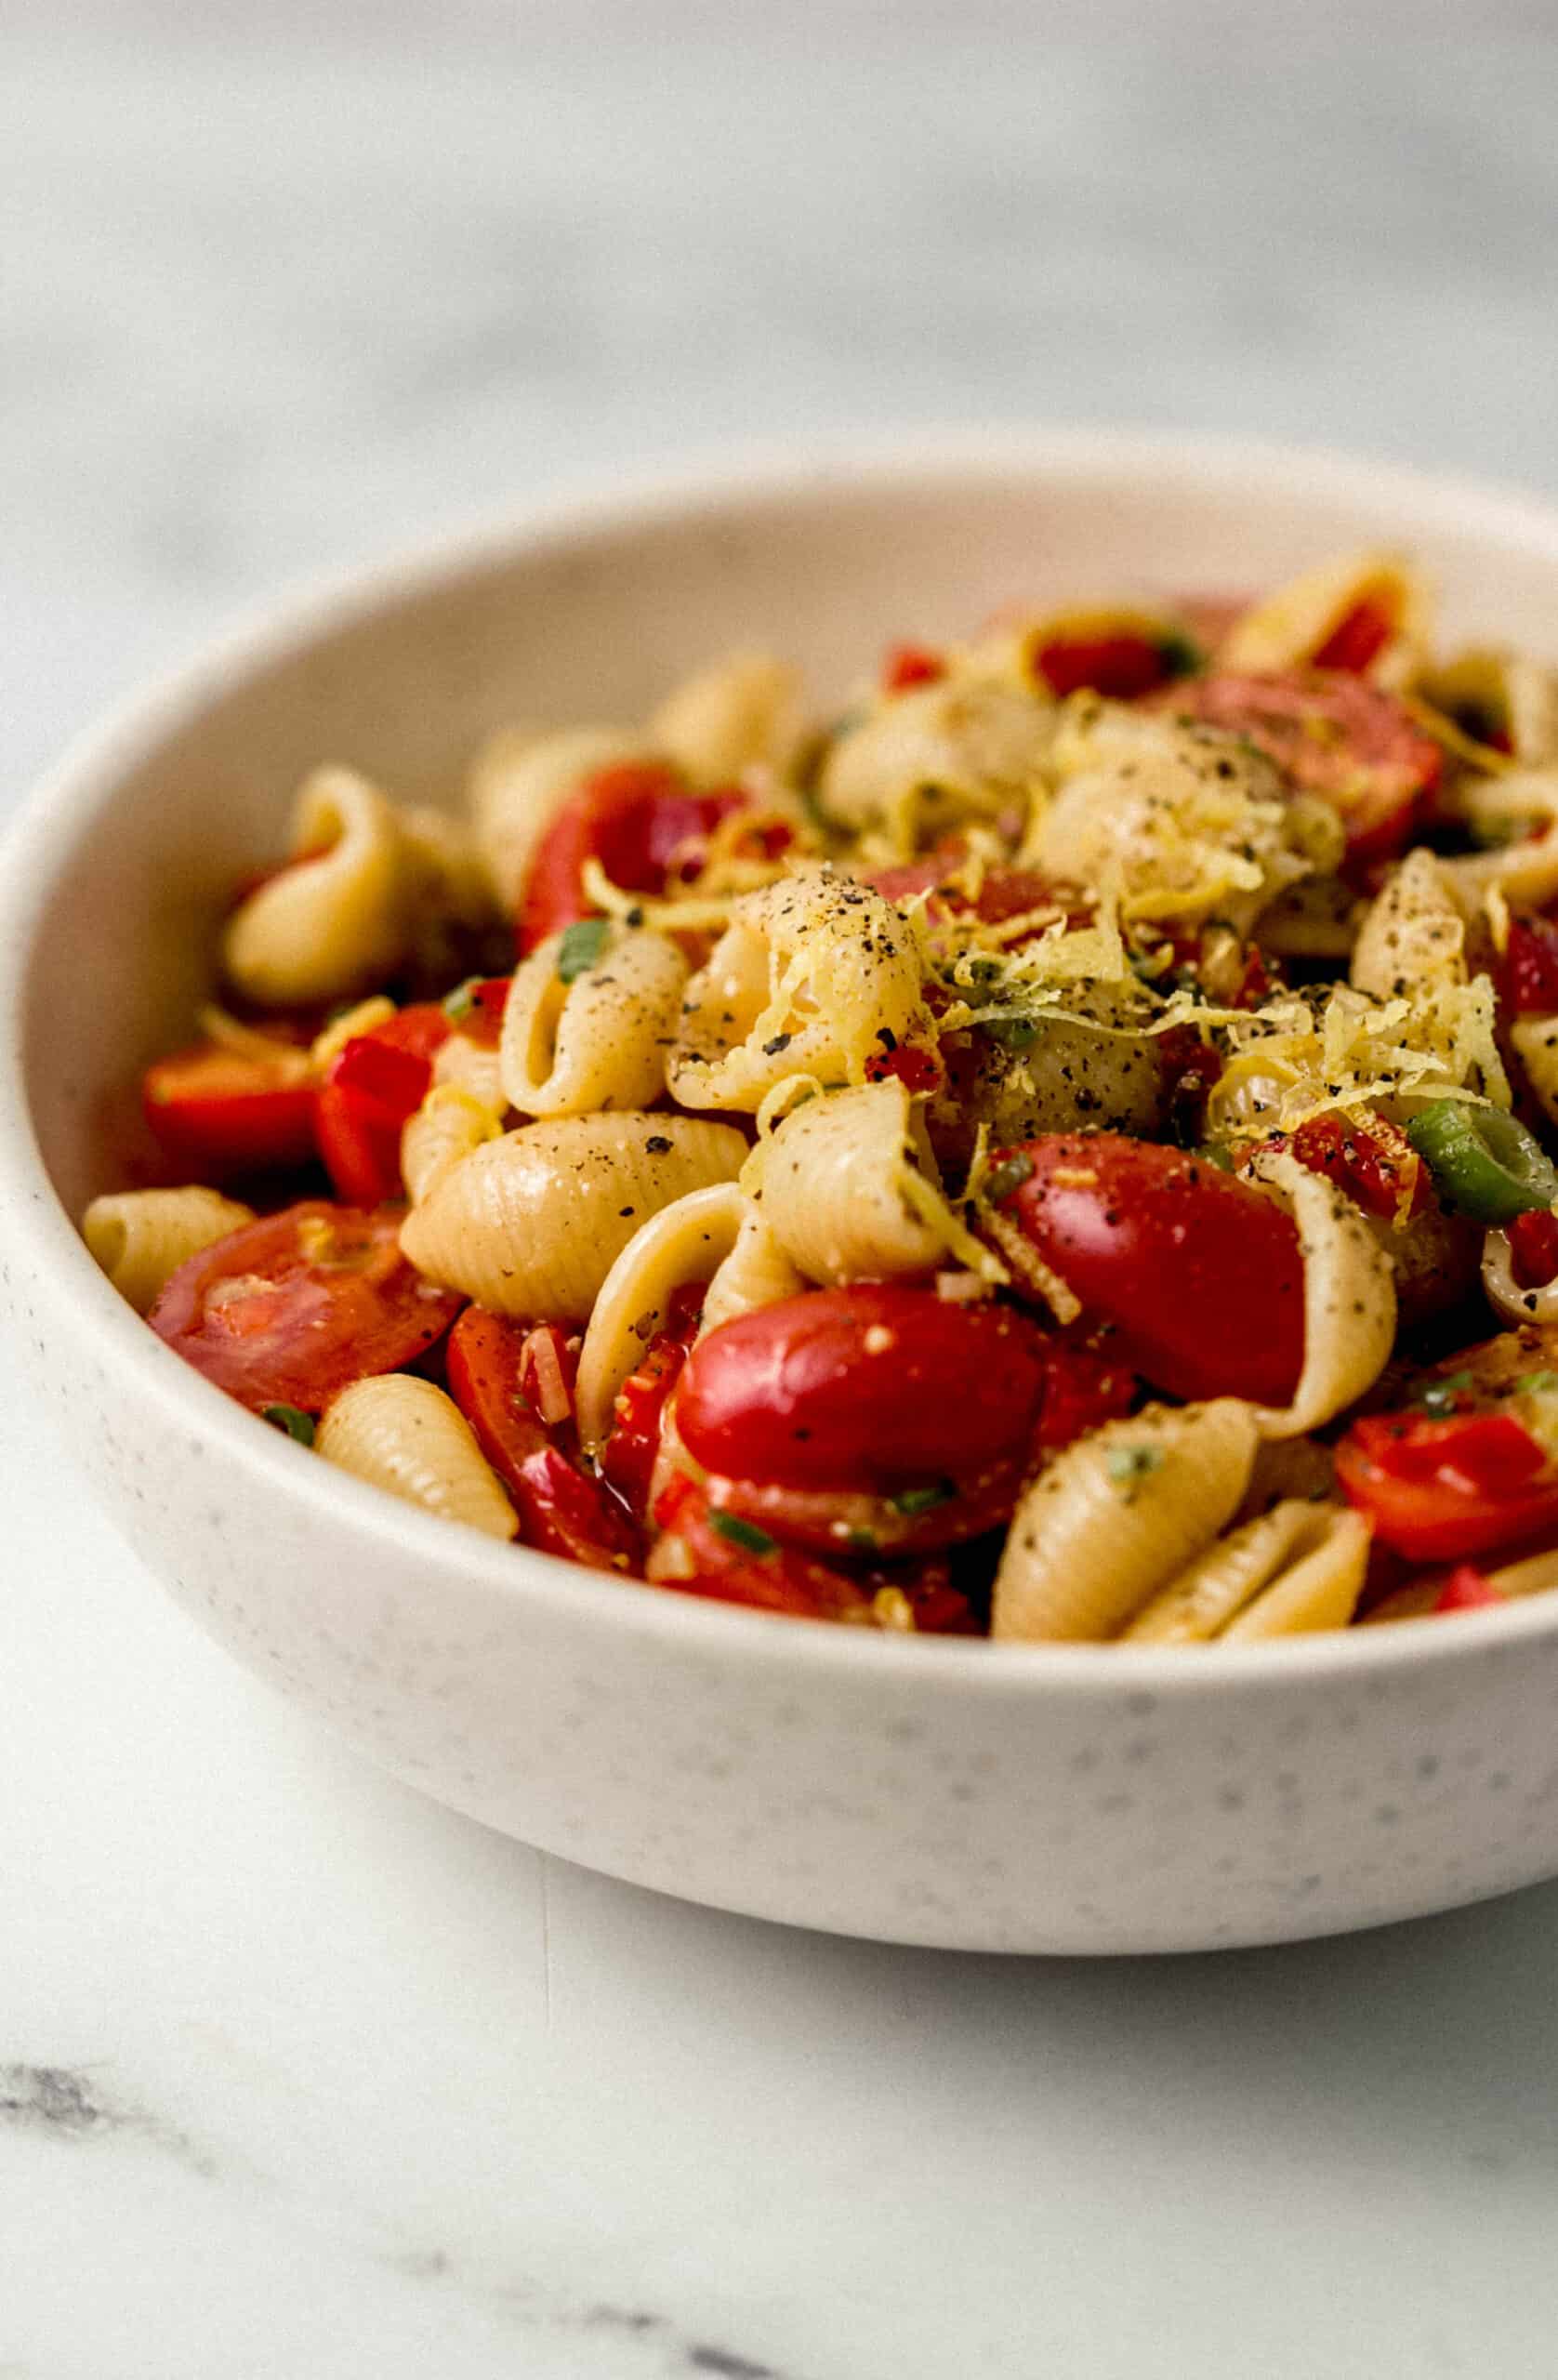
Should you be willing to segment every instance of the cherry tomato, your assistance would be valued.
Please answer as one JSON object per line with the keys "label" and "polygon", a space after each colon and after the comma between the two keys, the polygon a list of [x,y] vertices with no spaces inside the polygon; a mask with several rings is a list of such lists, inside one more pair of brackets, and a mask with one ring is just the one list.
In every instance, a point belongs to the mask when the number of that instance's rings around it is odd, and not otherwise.
{"label": "cherry tomato", "polygon": [[998,866],[985,866],[972,905],[965,892],[949,880],[967,861],[967,848],[960,839],[952,839],[921,859],[869,870],[865,878],[888,900],[903,904],[925,892],[931,895],[928,909],[931,919],[971,912],[984,923],[1006,923],[1035,909],[1062,910],[1052,882],[1034,870]]}
{"label": "cherry tomato", "polygon": [[1410,1559],[1426,1562],[1451,1560],[1511,1544],[1558,1524],[1558,1472],[1536,1438],[1508,1412],[1465,1412],[1440,1419],[1406,1412],[1367,1416],[1354,1422],[1336,1448],[1337,1479],[1347,1499],[1371,1520],[1380,1540]]}
{"label": "cherry tomato", "polygon": [[1558,924],[1540,915],[1512,918],[1499,978],[1500,996],[1506,1013],[1516,1016],[1558,1013]]}
{"label": "cherry tomato", "polygon": [[1549,1210],[1531,1210],[1517,1216],[1508,1227],[1512,1269],[1516,1282],[1522,1289],[1532,1289],[1545,1287],[1558,1276],[1558,1217]]}
{"label": "cherry tomato", "polygon": [[407,1368],[439,1340],[464,1301],[423,1280],[400,1254],[398,1212],[369,1213],[321,1201],[306,1201],[250,1224],[193,1256],[171,1276],[149,1316],[152,1326],[171,1347],[217,1385],[254,1409],[282,1403],[315,1413],[339,1390],[363,1377]]}
{"label": "cherry tomato", "polygon": [[660,1448],[662,1420],[667,1400],[677,1382],[698,1328],[702,1301],[701,1284],[692,1297],[684,1297],[681,1311],[667,1316],[667,1328],[652,1341],[639,1365],[624,1382],[614,1401],[613,1424],[601,1455],[601,1468],[607,1480],[640,1522],[646,1518],[653,1476]]}
{"label": "cherry tomato", "polygon": [[696,1462],[729,1477],[804,1488],[844,1488],[881,1494],[978,1475],[1025,1448],[1039,1408],[1044,1381],[1042,1336],[1025,1316],[1005,1306],[956,1304],[927,1289],[882,1284],[862,1284],[797,1296],[739,1317],[702,1339],[688,1360],[678,1392],[677,1421],[684,1445]]}
{"label": "cherry tomato", "polygon": [[873,1566],[856,1575],[778,1542],[760,1527],[736,1514],[683,1474],[664,1490],[654,1509],[661,1542],[651,1567],[657,1584],[683,1593],[795,1617],[864,1625],[874,1619],[876,1595],[883,1587],[896,1587],[913,1612],[917,1629],[931,1633],[975,1633],[975,1623],[967,1599],[952,1586],[944,1562]]}
{"label": "cherry tomato", "polygon": [[159,1060],[147,1069],[142,1081],[143,1110],[167,1157],[200,1179],[220,1182],[271,1169],[287,1169],[308,1162],[314,1154],[314,1088],[304,1073],[298,1048],[278,1042],[275,1061],[213,1044],[197,1045]]}
{"label": "cherry tomato", "polygon": [[1311,657],[1313,667],[1359,674],[1366,673],[1394,636],[1396,620],[1394,609],[1385,602],[1367,595],[1348,612]]}
{"label": "cherry tomato", "polygon": [[1431,1176],[1402,1131],[1380,1117],[1347,1118],[1334,1112],[1313,1117],[1298,1128],[1289,1144],[1292,1156],[1309,1170],[1331,1179],[1367,1214],[1393,1223],[1400,1217],[1419,1214],[1434,1202]]}
{"label": "cherry tomato", "polygon": [[1432,1606],[1435,1613],[1486,1607],[1500,1605],[1508,1599],[1479,1568],[1469,1563],[1461,1563],[1455,1568]]}
{"label": "cherry tomato", "polygon": [[696,794],[667,763],[617,764],[586,779],[569,799],[541,839],[531,865],[517,923],[522,956],[553,932],[593,913],[582,887],[582,871],[588,860],[596,859],[614,884],[630,891],[661,894],[675,873],[695,866],[704,842],[721,819],[749,804],[739,789]]}
{"label": "cherry tomato", "polygon": [[1175,640],[1155,637],[1135,629],[1087,634],[1058,633],[1048,640],[1033,654],[1033,667],[1056,696],[1063,696],[1089,688],[1109,698],[1127,702],[1155,690],[1183,673],[1195,657],[1188,646]]}
{"label": "cherry tomato", "polygon": [[499,1045],[507,1003],[512,981],[511,975],[473,981],[461,989],[469,997],[458,1014],[450,1020],[460,1036],[482,1049],[495,1049]]}
{"label": "cherry tomato", "polygon": [[1059,1338],[1047,1340],[1044,1350],[1045,1382],[1043,1401],[1033,1444],[1040,1454],[1057,1451],[1114,1419],[1125,1417],[1134,1405],[1140,1383],[1129,1368],[1116,1358]]}
{"label": "cherry tomato", "polygon": [[318,1096],[316,1124],[319,1153],[343,1202],[374,1207],[403,1196],[399,1142],[405,1123],[420,1105],[431,1082],[431,1059],[452,1029],[441,1006],[426,1004],[408,1007],[366,1033],[350,1038],[329,1063]]}
{"label": "cherry tomato", "polygon": [[1443,753],[1396,698],[1344,670],[1303,669],[1271,673],[1217,673],[1175,686],[1163,698],[1164,706],[1180,716],[1244,734],[1278,765],[1297,787],[1320,794],[1336,804],[1345,826],[1350,866],[1363,867],[1395,855],[1409,837],[1419,806],[1439,782]]}
{"label": "cherry tomato", "polygon": [[945,661],[934,649],[917,643],[905,641],[891,645],[884,656],[880,677],[882,691],[888,694],[904,692],[915,686],[937,681],[945,675]]}
{"label": "cherry tomato", "polygon": [[508,1488],[520,1517],[524,1543],[597,1569],[637,1570],[642,1554],[638,1533],[601,1483],[570,1460],[536,1415],[521,1386],[528,1328],[526,1324],[471,1306],[462,1315],[448,1341],[449,1391],[470,1425],[487,1459]]}
{"label": "cherry tomato", "polygon": [[1297,1231],[1290,1218],[1261,1193],[1193,1155],[1114,1134],[1047,1136],[996,1154],[991,1173],[1011,1183],[992,1203],[1078,1297],[1089,1320],[1113,1325],[1112,1352],[1156,1387],[1187,1399],[1230,1395],[1277,1406],[1290,1398],[1301,1368],[1304,1332],[1303,1274]]}

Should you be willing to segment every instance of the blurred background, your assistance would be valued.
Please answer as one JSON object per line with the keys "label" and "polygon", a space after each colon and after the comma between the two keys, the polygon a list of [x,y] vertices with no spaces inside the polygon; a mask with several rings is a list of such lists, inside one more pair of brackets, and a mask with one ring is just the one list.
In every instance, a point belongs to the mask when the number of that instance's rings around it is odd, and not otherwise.
{"label": "blurred background", "polygon": [[225,0],[12,0],[0,12],[0,694],[7,797],[105,697],[297,575],[376,554],[442,524],[509,509],[534,489],[730,441],[1040,416],[1199,426],[1317,441],[1558,486],[1558,9],[1496,0],[1454,13],[1430,7],[966,0],[961,7],[689,0],[271,0],[263,8]]}

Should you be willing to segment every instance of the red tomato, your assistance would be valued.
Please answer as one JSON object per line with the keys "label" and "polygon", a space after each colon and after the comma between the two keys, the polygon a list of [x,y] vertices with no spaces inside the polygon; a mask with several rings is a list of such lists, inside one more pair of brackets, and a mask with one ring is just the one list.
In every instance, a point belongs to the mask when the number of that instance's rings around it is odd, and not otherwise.
{"label": "red tomato", "polygon": [[[896,1586],[911,1606],[918,1629],[931,1633],[974,1633],[975,1624],[967,1599],[953,1587],[943,1563],[871,1567],[856,1576],[776,1541],[759,1527],[735,1514],[683,1474],[673,1480],[656,1502],[655,1522],[662,1534],[655,1583],[679,1592],[795,1617],[858,1624],[872,1620],[874,1594],[882,1587]],[[680,1560],[674,1567],[667,1559],[671,1540]]]}
{"label": "red tomato", "polygon": [[1045,1393],[1033,1447],[1043,1454],[1057,1451],[1111,1420],[1126,1416],[1133,1407],[1140,1382],[1125,1364],[1089,1349],[1053,1338],[1045,1343]]}
{"label": "red tomato", "polygon": [[500,1042],[505,1011],[512,981],[511,975],[474,982],[469,986],[470,1004],[459,1018],[456,1028],[462,1037],[485,1049],[495,1049]]}
{"label": "red tomato", "polygon": [[944,1070],[937,1051],[931,1048],[916,1044],[900,1045],[895,1042],[892,1048],[874,1054],[866,1060],[865,1069],[866,1080],[872,1082],[891,1078],[903,1081],[912,1095],[931,1093],[939,1089],[944,1079]]}
{"label": "red tomato", "polygon": [[1289,1217],[1256,1190],[1193,1155],[1114,1134],[1048,1136],[996,1154],[992,1170],[1007,1168],[1022,1177],[994,1204],[1079,1298],[1089,1320],[1113,1325],[1112,1351],[1156,1387],[1187,1399],[1230,1395],[1277,1406],[1288,1400],[1297,1383],[1304,1352],[1303,1276],[1297,1230]]}
{"label": "red tomato", "polygon": [[1180,716],[1245,735],[1282,768],[1296,786],[1326,797],[1340,810],[1346,829],[1349,863],[1361,866],[1393,856],[1408,839],[1419,805],[1438,783],[1442,768],[1441,747],[1420,730],[1402,702],[1346,671],[1309,669],[1265,673],[1221,672],[1177,685],[1163,697],[1164,706]]}
{"label": "red tomato", "polygon": [[630,762],[612,766],[585,780],[566,802],[541,839],[531,864],[518,919],[520,951],[524,956],[553,932],[593,913],[582,888],[582,871],[588,860],[597,859],[614,883],[627,890],[659,894],[677,871],[695,864],[703,843],[722,818],[749,804],[739,790],[698,794],[667,763]]}
{"label": "red tomato", "polygon": [[1058,697],[1087,688],[1116,700],[1130,700],[1155,690],[1184,671],[1186,655],[1177,644],[1135,630],[1089,635],[1062,633],[1049,639],[1033,655],[1033,668]]}
{"label": "red tomato", "polygon": [[1004,1526],[1012,1514],[1031,1466],[1027,1448],[1002,1456],[958,1478],[931,1476],[896,1497],[871,1489],[804,1487],[710,1473],[705,1474],[711,1500],[720,1508],[756,1525],[783,1542],[825,1554],[892,1560],[904,1555],[922,1555],[972,1540]]}
{"label": "red tomato", "polygon": [[1408,1412],[1368,1416],[1355,1421],[1336,1448],[1337,1478],[1346,1497],[1371,1520],[1380,1540],[1411,1560],[1429,1562],[1454,1559],[1508,1545],[1558,1524],[1558,1472],[1532,1435],[1508,1412],[1467,1412],[1438,1420]]}
{"label": "red tomato", "polygon": [[403,1197],[399,1142],[405,1123],[420,1105],[431,1081],[431,1058],[452,1030],[442,1008],[426,1003],[403,1009],[383,1024],[347,1041],[327,1066],[318,1097],[316,1125],[319,1151],[337,1195],[346,1202],[370,1208]]}
{"label": "red tomato", "polygon": [[448,1351],[449,1391],[469,1423],[485,1456],[506,1485],[519,1514],[524,1543],[589,1567],[620,1571],[638,1568],[641,1551],[637,1531],[600,1482],[581,1469],[553,1440],[525,1397],[521,1383],[529,1327],[523,1323],[469,1306],[451,1333]]}
{"label": "red tomato", "polygon": [[678,1392],[677,1419],[683,1443],[696,1462],[727,1477],[805,1488],[843,1488],[876,1493],[978,1475],[1025,1448],[1039,1408],[1044,1385],[1043,1340],[1032,1322],[1008,1306],[953,1304],[930,1290],[880,1283],[804,1293],[739,1317],[701,1340],[689,1359]]}
{"label": "red tomato", "polygon": [[1311,657],[1313,667],[1359,674],[1366,672],[1393,639],[1396,625],[1394,609],[1385,601],[1366,596],[1349,611]]}
{"label": "red tomato", "polygon": [[370,1213],[308,1200],[248,1225],[191,1258],[166,1283],[148,1319],[168,1345],[216,1384],[253,1409],[282,1402],[315,1413],[339,1390],[366,1376],[407,1368],[440,1338],[464,1301],[423,1280],[399,1253],[399,1213]]}
{"label": "red tomato", "polygon": [[165,1153],[179,1166],[205,1181],[223,1181],[271,1169],[287,1169],[308,1162],[314,1155],[314,1087],[301,1073],[298,1048],[278,1042],[275,1062],[213,1044],[196,1045],[155,1062],[142,1077],[142,1100],[146,1117]]}
{"label": "red tomato", "polygon": [[[965,893],[948,880],[967,860],[966,845],[956,838],[919,860],[867,871],[865,879],[888,900],[902,904],[922,893],[931,893],[930,915],[966,914],[970,906]],[[1002,923],[1043,907],[1060,913],[1054,884],[1034,870],[995,866],[984,868],[971,910],[983,923]]]}
{"label": "red tomato", "polygon": [[1512,1266],[1516,1281],[1522,1289],[1532,1289],[1545,1287],[1558,1276],[1558,1219],[1549,1210],[1538,1210],[1519,1214],[1507,1228],[1511,1246]]}
{"label": "red tomato", "polygon": [[891,645],[884,656],[880,681],[883,693],[892,694],[905,691],[915,686],[937,681],[946,673],[944,657],[932,648],[906,641]]}
{"label": "red tomato", "polygon": [[1311,1118],[1297,1129],[1290,1142],[1291,1155],[1309,1170],[1331,1179],[1366,1213],[1393,1223],[1401,1216],[1419,1213],[1433,1201],[1429,1173],[1402,1132],[1381,1117],[1353,1118],[1331,1113]]}
{"label": "red tomato", "polygon": [[1436,1614],[1497,1606],[1509,1599],[1475,1566],[1463,1562],[1454,1569],[1432,1607]]}
{"label": "red tomato", "polygon": [[1514,1016],[1558,1013],[1558,924],[1539,915],[1511,919],[1508,939],[1499,972],[1499,991],[1506,1012]]}
{"label": "red tomato", "polygon": [[684,1299],[682,1313],[667,1316],[668,1327],[653,1340],[637,1368],[625,1381],[614,1401],[613,1425],[601,1456],[601,1468],[606,1479],[641,1523],[646,1517],[654,1471],[660,1448],[662,1420],[667,1399],[674,1389],[697,1330],[702,1302],[701,1284],[693,1299]]}

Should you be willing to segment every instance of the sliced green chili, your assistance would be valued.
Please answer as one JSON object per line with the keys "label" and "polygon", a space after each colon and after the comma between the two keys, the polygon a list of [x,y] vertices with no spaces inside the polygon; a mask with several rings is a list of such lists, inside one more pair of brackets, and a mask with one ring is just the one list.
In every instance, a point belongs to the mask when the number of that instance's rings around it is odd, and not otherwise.
{"label": "sliced green chili", "polygon": [[1522,1213],[1550,1209],[1558,1198],[1558,1171],[1532,1134],[1512,1116],[1488,1104],[1443,1099],[1423,1109],[1406,1127],[1408,1142],[1428,1165],[1443,1198],[1457,1211],[1485,1225],[1505,1226]]}
{"label": "sliced green chili", "polygon": [[310,1448],[314,1445],[316,1425],[312,1416],[286,1403],[273,1403],[262,1408],[262,1419],[303,1446]]}

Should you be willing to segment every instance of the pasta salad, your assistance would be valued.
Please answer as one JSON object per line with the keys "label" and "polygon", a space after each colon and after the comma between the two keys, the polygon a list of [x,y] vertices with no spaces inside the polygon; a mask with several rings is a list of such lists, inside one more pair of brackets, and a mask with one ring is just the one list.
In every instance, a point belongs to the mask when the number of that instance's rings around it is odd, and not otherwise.
{"label": "pasta salad", "polygon": [[504,730],[474,757],[461,813],[403,805],[348,766],[320,767],[297,791],[285,856],[236,889],[219,937],[222,1000],[141,1085],[161,1173],[87,1208],[87,1246],[167,1347],[304,1449],[435,1514],[652,1588],[889,1632],[1107,1643],[1231,1644],[1486,1606],[1558,1583],[1558,674],[1510,650],[1435,648],[1428,588],[1393,555],[1347,555],[1261,597],[1004,614],[964,643],[899,644],[841,714],[809,718],[795,673],[765,654],[735,654],[679,685],[641,726]]}

